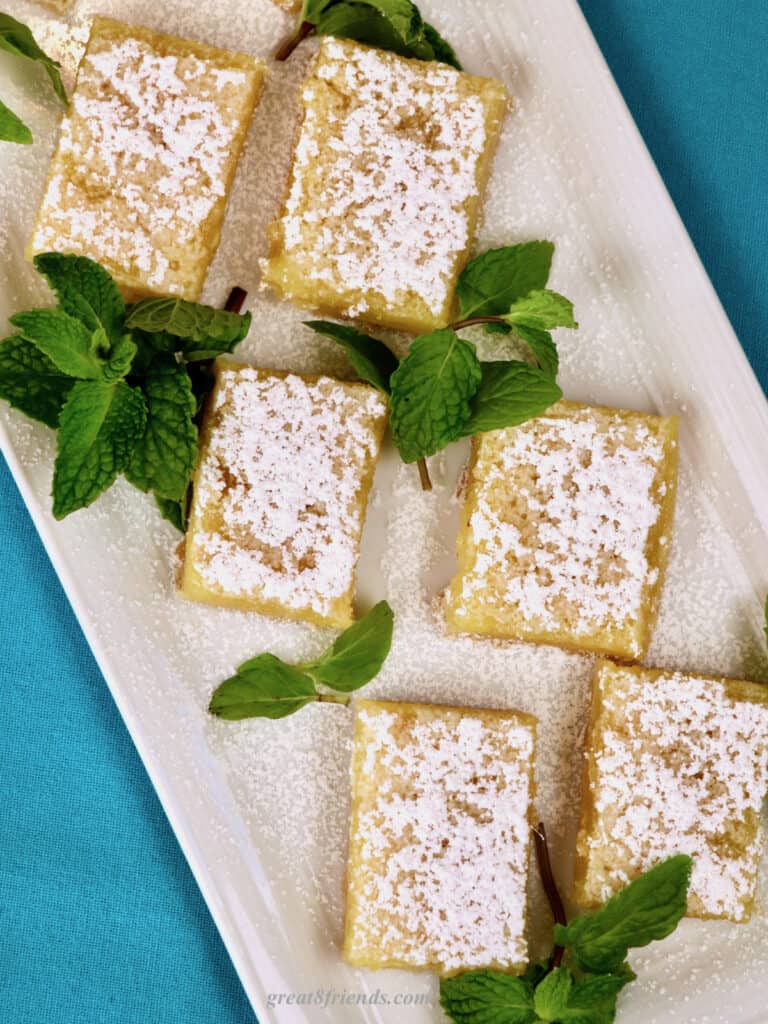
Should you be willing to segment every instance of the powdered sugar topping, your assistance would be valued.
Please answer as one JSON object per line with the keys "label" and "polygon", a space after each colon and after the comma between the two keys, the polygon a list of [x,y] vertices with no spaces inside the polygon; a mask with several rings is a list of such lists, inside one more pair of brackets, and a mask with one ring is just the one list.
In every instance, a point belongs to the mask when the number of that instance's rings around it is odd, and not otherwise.
{"label": "powdered sugar topping", "polygon": [[503,445],[482,442],[474,474],[478,487],[477,502],[469,524],[477,551],[474,566],[462,580],[460,598],[465,601],[488,590],[491,579],[503,579],[504,592],[498,601],[539,631],[556,630],[566,625],[575,635],[588,636],[601,629],[624,626],[640,614],[646,587],[656,580],[657,570],[648,561],[646,550],[649,532],[660,516],[661,504],[653,490],[664,458],[664,442],[638,418],[629,424],[617,417],[593,416],[588,410],[584,415],[546,416],[503,432]]}
{"label": "powdered sugar topping", "polygon": [[253,71],[236,65],[223,50],[218,59],[204,59],[171,45],[155,48],[149,35],[97,21],[73,94],[70,114],[64,121],[61,138],[32,245],[35,252],[50,248],[82,252],[104,262],[117,276],[142,282],[151,291],[195,297],[195,273],[191,282],[188,250],[205,252],[215,215],[222,215],[232,163],[237,157],[236,137],[250,117]]}
{"label": "powdered sugar topping", "polygon": [[359,500],[364,478],[378,452],[381,417],[386,413],[386,400],[376,391],[363,385],[343,385],[327,377],[313,381],[291,374],[283,377],[250,368],[220,368],[212,410],[213,427],[202,460],[195,499],[204,527],[195,537],[195,568],[209,587],[231,596],[259,595],[262,600],[279,602],[284,608],[309,609],[323,616],[352,588],[364,513]]}
{"label": "powdered sugar topping", "polygon": [[[416,294],[436,316],[447,303],[456,260],[469,244],[471,227],[468,200],[478,195],[478,163],[487,142],[484,104],[479,94],[462,85],[463,76],[447,66],[419,64],[345,41],[324,39],[315,72],[304,87],[305,118],[296,151],[292,178],[281,225],[286,253],[313,279],[327,281],[344,296],[351,296],[349,314],[364,314],[368,306],[363,293],[374,292],[390,307],[402,305],[408,295]],[[317,102],[330,91],[334,103]]]}
{"label": "powdered sugar topping", "polygon": [[690,894],[703,914],[743,919],[754,891],[762,836],[754,834],[768,784],[768,705],[728,693],[727,683],[674,673],[650,680],[643,672],[611,666],[602,669],[598,679],[606,720],[591,755],[598,778],[592,796],[597,814],[596,828],[587,839],[590,848],[608,844],[613,853],[606,868],[611,882],[603,890],[603,898],[627,882],[627,874],[609,863],[628,863],[639,873],[674,853],[688,853],[695,859]]}
{"label": "powdered sugar topping", "polygon": [[354,945],[372,945],[391,958],[417,966],[440,965],[447,971],[486,965],[518,965],[528,959],[525,937],[526,880],[530,840],[531,760],[533,756],[533,728],[512,715],[492,720],[470,710],[428,709],[425,714],[368,705],[358,712],[364,726],[366,749],[361,776],[375,779],[374,793],[363,801],[357,820],[362,860],[351,883],[361,888],[353,925]]}

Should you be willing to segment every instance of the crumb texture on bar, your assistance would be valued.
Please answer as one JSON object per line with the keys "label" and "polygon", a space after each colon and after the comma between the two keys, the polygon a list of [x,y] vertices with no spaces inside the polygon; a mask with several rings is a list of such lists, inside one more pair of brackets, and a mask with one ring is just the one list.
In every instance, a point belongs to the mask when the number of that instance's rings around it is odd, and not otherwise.
{"label": "crumb texture on bar", "polygon": [[215,388],[206,417],[187,541],[182,588],[184,596],[342,627],[351,623],[355,572],[369,492],[386,423],[387,405],[381,393],[366,385],[261,370],[219,360]]}
{"label": "crumb texture on bar", "polygon": [[656,613],[671,533],[676,483],[676,420],[564,402],[520,426],[476,437],[466,503],[458,544],[459,571],[447,593],[446,614],[449,629],[560,645],[630,659],[641,657],[647,647]]}
{"label": "crumb texture on bar", "polygon": [[508,100],[502,83],[461,73],[443,64],[411,60],[346,40],[326,38],[301,95],[304,114],[282,216],[270,229],[270,252],[265,279],[279,294],[316,308],[418,332],[447,324],[456,280],[468,254],[495,145]]}
{"label": "crumb texture on bar", "polygon": [[358,701],[352,773],[353,794],[345,946],[345,959],[358,966],[433,969],[445,974],[472,968],[523,969],[527,960],[526,909],[535,732],[535,720],[510,712],[380,702]]}
{"label": "crumb texture on bar", "polygon": [[577,860],[577,899],[590,906],[601,902],[636,876],[672,854],[687,853],[695,859],[688,905],[690,916],[747,920],[752,908],[762,844],[761,809],[768,784],[768,686],[602,663],[596,668],[593,710],[587,752]]}
{"label": "crumb texture on bar", "polygon": [[226,201],[263,78],[263,66],[253,58],[96,17],[55,153],[38,217],[28,249],[28,257],[46,250],[69,251],[89,256],[104,264],[130,297],[170,294],[196,301],[218,245]]}

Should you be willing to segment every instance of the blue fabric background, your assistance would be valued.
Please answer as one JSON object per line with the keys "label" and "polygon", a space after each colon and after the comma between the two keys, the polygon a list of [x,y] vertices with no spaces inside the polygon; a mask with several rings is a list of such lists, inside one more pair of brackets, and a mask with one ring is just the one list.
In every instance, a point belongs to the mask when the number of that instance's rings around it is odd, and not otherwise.
{"label": "blue fabric background", "polygon": [[[0,1018],[8,1024],[240,1024],[255,1020],[194,882],[4,465],[0,465],[0,659],[3,697],[0,712]],[[768,121],[766,117],[768,8],[764,0],[581,0],[583,8],[764,387],[768,387]]]}

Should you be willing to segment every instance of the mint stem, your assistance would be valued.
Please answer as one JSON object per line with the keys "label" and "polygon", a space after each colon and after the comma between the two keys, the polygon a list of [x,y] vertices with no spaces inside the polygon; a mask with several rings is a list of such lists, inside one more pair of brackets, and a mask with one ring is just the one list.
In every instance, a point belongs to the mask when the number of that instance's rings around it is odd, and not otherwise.
{"label": "mint stem", "polygon": [[301,42],[314,32],[315,27],[311,22],[303,21],[295,34],[284,41],[279,47],[275,54],[274,60],[282,62],[286,61]]}
{"label": "mint stem", "polygon": [[[545,827],[543,822],[539,822],[533,830],[537,863],[543,887],[547,896],[555,923],[567,927],[567,919],[564,907],[552,869]],[[561,964],[564,953],[564,947],[556,945],[553,950],[549,968],[550,971],[557,969]]]}
{"label": "mint stem", "polygon": [[476,316],[455,322],[449,328],[456,331],[472,326],[491,323],[506,325],[506,321],[502,317],[494,316]]}
{"label": "mint stem", "polygon": [[432,485],[426,460],[425,458],[422,458],[417,461],[422,490],[426,492],[432,491]]}
{"label": "mint stem", "polygon": [[225,311],[239,314],[247,297],[247,292],[239,286],[232,287],[232,289],[224,306]]}
{"label": "mint stem", "polygon": [[318,702],[326,702],[339,704],[345,706],[349,706],[351,698],[347,695],[330,693],[322,692],[324,693],[318,693],[316,698]]}

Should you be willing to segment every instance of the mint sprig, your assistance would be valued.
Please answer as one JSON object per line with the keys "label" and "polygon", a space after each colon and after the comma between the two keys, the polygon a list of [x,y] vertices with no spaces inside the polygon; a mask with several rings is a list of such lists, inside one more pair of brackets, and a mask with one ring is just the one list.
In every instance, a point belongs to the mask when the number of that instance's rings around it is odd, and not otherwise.
{"label": "mint sprig", "polygon": [[[59,99],[66,106],[68,99],[62,82],[59,63],[51,59],[37,44],[31,31],[26,25],[6,13],[0,13],[0,49],[17,56],[37,62],[44,68]],[[0,101],[0,140],[20,144],[30,144],[33,140],[32,133],[20,118],[4,104]]]}
{"label": "mint sprig", "polygon": [[285,61],[301,41],[311,35],[329,35],[352,39],[408,57],[446,63],[460,70],[461,66],[454,50],[433,26],[424,21],[416,5],[409,0],[305,0],[295,34],[282,44],[275,55],[277,60]]}
{"label": "mint sprig", "polygon": [[364,618],[350,627],[316,660],[297,666],[289,665],[270,653],[262,654],[240,665],[236,674],[219,685],[211,698],[209,710],[215,716],[230,721],[238,721],[255,717],[278,719],[286,717],[314,702],[349,703],[349,694],[368,683],[378,674],[391,648],[394,618],[391,608],[385,600],[377,604]]}
{"label": "mint sprig", "polygon": [[544,827],[540,824],[534,832],[540,874],[555,917],[555,948],[549,962],[533,964],[520,978],[493,971],[471,971],[440,981],[440,1004],[454,1024],[614,1024],[620,991],[637,977],[625,960],[628,950],[670,935],[685,913],[692,862],[688,856],[674,856],[638,878],[596,911],[566,925],[562,903],[551,869]]}
{"label": "mint sprig", "polygon": [[197,456],[197,416],[211,380],[205,360],[232,349],[247,333],[251,317],[179,300],[148,300],[128,308],[108,271],[86,257],[49,253],[35,257],[35,265],[57,295],[59,307],[21,312],[10,319],[20,333],[0,342],[0,397],[26,414],[59,431],[53,482],[53,512],[59,519],[91,504],[123,473],[132,484],[154,494],[161,514],[181,529],[185,526],[189,486]]}
{"label": "mint sprig", "polygon": [[555,942],[571,949],[576,962],[581,970],[597,973],[612,972],[622,965],[629,949],[644,946],[655,940],[663,939],[674,931],[686,910],[692,863],[690,856],[678,855],[667,860],[653,868],[612,897],[598,910],[574,921],[567,926],[555,925]]}
{"label": "mint sprig", "polygon": [[[539,415],[563,397],[556,380],[560,360],[550,331],[556,327],[577,328],[570,300],[546,288],[554,250],[552,242],[535,241],[484,252],[469,263],[458,281],[457,294],[462,318],[450,327],[414,339],[406,356],[400,363],[384,343],[351,327],[326,321],[310,321],[305,325],[343,345],[358,376],[390,394],[392,438],[404,462],[418,462],[424,490],[431,488],[425,459],[461,437],[517,425]],[[537,365],[519,360],[479,361],[474,345],[458,336],[460,331],[478,324],[514,331],[529,348]]]}

